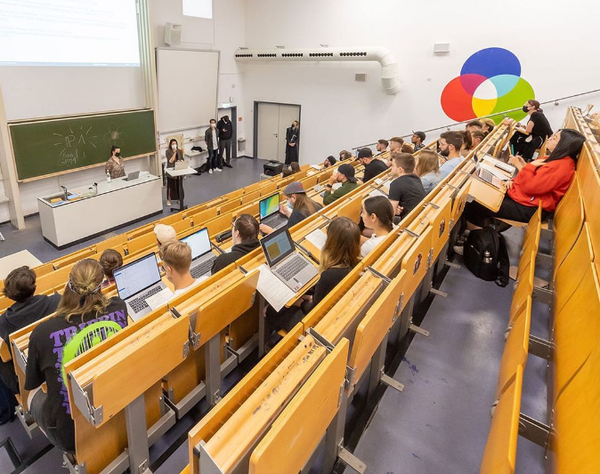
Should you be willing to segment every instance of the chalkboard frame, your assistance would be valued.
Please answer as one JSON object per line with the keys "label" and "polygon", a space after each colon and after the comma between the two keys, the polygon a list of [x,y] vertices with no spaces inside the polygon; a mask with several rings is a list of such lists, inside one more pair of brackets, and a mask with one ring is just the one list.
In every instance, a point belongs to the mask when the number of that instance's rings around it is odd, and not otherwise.
{"label": "chalkboard frame", "polygon": [[[88,118],[119,115],[143,112],[152,112],[153,116],[154,129],[153,133],[154,137],[154,150],[147,152],[130,156],[123,157],[124,161],[128,161],[139,158],[145,157],[149,157],[158,153],[159,147],[157,130],[156,111],[152,108],[142,108],[118,110],[84,114],[55,116],[30,119],[15,120],[7,123],[9,131],[9,138],[12,160],[18,183],[25,183],[58,176],[69,174],[84,170],[105,166],[105,161],[62,171],[24,178],[19,177],[13,141],[12,127],[31,124],[52,122],[73,119],[83,119]],[[108,151],[106,160],[111,157]]]}

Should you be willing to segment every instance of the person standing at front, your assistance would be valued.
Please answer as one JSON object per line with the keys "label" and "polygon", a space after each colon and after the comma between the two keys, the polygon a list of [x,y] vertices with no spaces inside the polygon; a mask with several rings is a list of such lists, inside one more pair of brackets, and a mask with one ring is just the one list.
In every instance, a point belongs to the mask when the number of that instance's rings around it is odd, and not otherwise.
{"label": "person standing at front", "polygon": [[218,140],[219,136],[219,131],[215,119],[210,119],[210,127],[206,130],[205,135],[205,140],[208,152],[208,166],[209,174],[213,174],[214,170],[221,172],[222,170],[222,165],[219,159],[219,144]]}
{"label": "person standing at front", "polygon": [[294,120],[291,127],[287,128],[286,133],[286,153],[285,151],[286,158],[285,163],[289,165],[293,162],[298,162],[299,160],[298,146],[299,142],[299,122]]}
{"label": "person standing at front", "polygon": [[[225,167],[232,168],[231,162],[232,146],[231,142],[233,133],[233,125],[228,116],[229,115],[224,115],[217,124],[217,128],[219,135],[219,151],[220,161]],[[225,153],[226,152],[227,157],[225,160]]]}

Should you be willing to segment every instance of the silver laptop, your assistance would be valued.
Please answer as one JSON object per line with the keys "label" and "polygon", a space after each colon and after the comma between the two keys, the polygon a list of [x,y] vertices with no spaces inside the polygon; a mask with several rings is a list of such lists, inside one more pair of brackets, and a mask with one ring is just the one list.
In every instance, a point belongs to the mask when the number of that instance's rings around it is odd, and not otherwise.
{"label": "silver laptop", "polygon": [[278,193],[260,200],[259,203],[260,223],[270,226],[274,229],[278,229],[286,225],[289,219],[279,211],[280,200],[280,196]]}
{"label": "silver laptop", "polygon": [[176,161],[174,165],[174,170],[184,170],[188,168],[188,162],[186,161]]}
{"label": "silver laptop", "polygon": [[156,294],[165,288],[165,284],[161,280],[157,259],[155,254],[151,253],[113,271],[114,273],[115,282],[119,296],[126,303],[129,316],[136,322],[142,316],[150,312],[151,309],[145,301],[151,296]]}
{"label": "silver laptop", "polygon": [[271,233],[260,241],[269,266],[272,272],[284,283],[296,293],[313,278],[317,275],[317,268],[303,255],[296,251],[294,243],[288,230],[284,228]]}
{"label": "silver laptop", "polygon": [[126,176],[125,181],[131,181],[139,179],[140,171],[136,171],[136,172],[129,173],[127,177]]}
{"label": "silver laptop", "polygon": [[181,240],[189,245],[192,251],[192,262],[190,268],[190,272],[193,278],[197,279],[202,276],[210,274],[212,267],[214,261],[217,257],[212,250],[207,227],[200,230],[182,239]]}

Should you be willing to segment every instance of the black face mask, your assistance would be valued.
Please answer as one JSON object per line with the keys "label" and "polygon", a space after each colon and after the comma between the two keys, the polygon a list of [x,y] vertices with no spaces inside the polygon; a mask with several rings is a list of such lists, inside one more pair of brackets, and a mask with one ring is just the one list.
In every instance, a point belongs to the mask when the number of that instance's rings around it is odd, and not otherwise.
{"label": "black face mask", "polygon": [[528,106],[526,105],[525,104],[522,108],[523,112],[528,113]]}
{"label": "black face mask", "polygon": [[121,153],[119,152],[114,154],[116,155],[114,156],[118,157],[121,157]]}

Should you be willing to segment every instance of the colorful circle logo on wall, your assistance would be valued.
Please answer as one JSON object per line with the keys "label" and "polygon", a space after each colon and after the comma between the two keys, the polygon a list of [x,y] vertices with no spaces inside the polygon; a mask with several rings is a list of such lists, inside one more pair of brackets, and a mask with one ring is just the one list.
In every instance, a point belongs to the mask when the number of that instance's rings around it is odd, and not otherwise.
{"label": "colorful circle logo on wall", "polygon": [[[521,107],[526,101],[535,98],[533,88],[525,79],[521,78],[521,64],[517,57],[511,52],[502,48],[488,48],[479,51],[470,56],[463,65],[460,75],[449,82],[444,89],[441,96],[441,105],[447,116],[456,121],[464,121]],[[524,118],[526,114],[520,110],[506,115],[518,121]],[[497,124],[504,118],[500,115],[493,118]]]}

